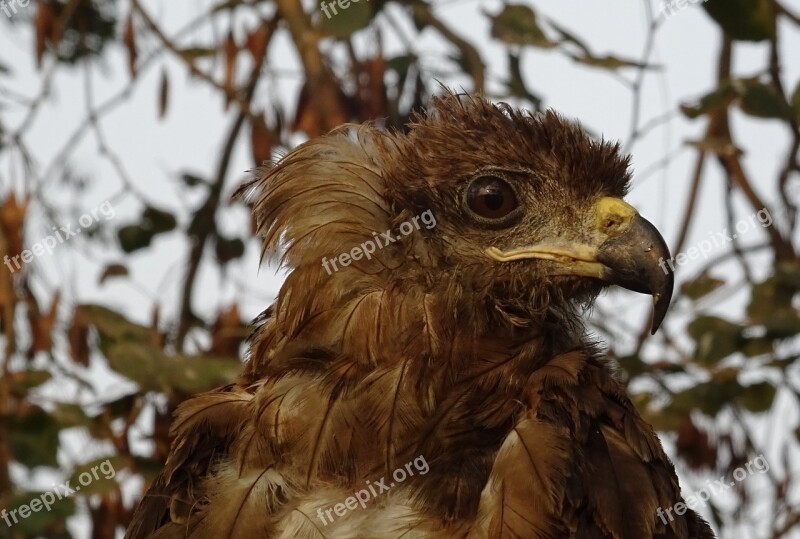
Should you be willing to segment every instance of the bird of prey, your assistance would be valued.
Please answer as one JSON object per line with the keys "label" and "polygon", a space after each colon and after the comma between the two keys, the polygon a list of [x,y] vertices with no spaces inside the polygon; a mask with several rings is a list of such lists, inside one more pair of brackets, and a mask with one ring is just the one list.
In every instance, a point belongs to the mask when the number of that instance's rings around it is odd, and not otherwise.
{"label": "bird of prey", "polygon": [[279,256],[289,272],[276,300],[257,322],[248,360],[237,382],[185,401],[176,411],[171,451],[164,469],[139,503],[126,538],[415,539],[564,539],[713,538],[707,523],[684,505],[676,473],[651,426],[639,416],[599,345],[586,331],[584,313],[604,287],[616,285],[654,296],[653,332],[660,325],[670,300],[674,278],[661,261],[670,255],[657,229],[622,199],[630,182],[629,160],[617,145],[591,138],[580,126],[552,112],[532,114],[476,96],[446,93],[413,119],[404,133],[369,125],[347,126],[304,144],[258,174],[249,187],[265,254]]}

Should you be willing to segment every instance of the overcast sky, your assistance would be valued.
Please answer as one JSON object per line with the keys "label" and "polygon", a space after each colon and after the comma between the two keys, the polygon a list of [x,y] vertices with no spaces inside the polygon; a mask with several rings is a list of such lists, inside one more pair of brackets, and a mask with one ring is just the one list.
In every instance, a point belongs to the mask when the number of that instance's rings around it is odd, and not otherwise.
{"label": "overcast sky", "polygon": [[[130,100],[100,121],[108,142],[120,156],[130,176],[155,206],[177,213],[184,225],[204,193],[182,186],[178,174],[189,171],[205,176],[212,175],[232,113],[225,113],[217,91],[189,78],[184,67],[170,59],[166,63],[172,85],[167,119],[157,121],[157,99],[162,61],[141,73]],[[695,154],[683,142],[703,137],[705,120],[688,121],[675,112],[677,103],[694,99],[713,89],[720,38],[718,30],[699,5],[691,5],[668,18],[657,32],[654,53],[648,61],[661,67],[645,77],[641,103],[642,122],[673,112],[674,118],[631,147],[634,171],[641,174],[669,153],[677,156],[667,168],[645,177],[634,175],[634,189],[627,199],[660,228],[673,246],[688,191]],[[142,322],[148,322],[154,301],[162,303],[164,320],[174,316],[179,302],[179,284],[184,279],[187,244],[165,235],[145,255],[126,258],[135,287],[127,279],[98,286],[98,277],[105,263],[122,260],[119,250],[79,242],[34,262],[51,289],[62,289],[68,303],[99,302],[120,310]],[[68,159],[75,172],[91,180],[89,189],[77,197],[47,172],[86,112],[84,71],[62,67],[53,79],[52,97],[42,108],[24,139],[37,161],[45,197],[55,208],[62,208],[69,195],[75,216],[98,207],[118,192],[120,184],[110,162],[98,154],[96,141],[88,135]],[[631,130],[631,92],[612,75],[579,65],[559,53],[528,48],[523,53],[523,71],[529,88],[544,97],[546,105],[583,122],[592,132],[627,143]],[[531,2],[539,12],[584,39],[598,55],[609,54],[640,60],[647,35],[645,3],[632,1],[560,0]],[[208,270],[200,274],[196,309],[207,318],[233,300],[243,306],[243,316],[252,317],[268,306],[282,280],[273,268],[259,266],[255,239],[245,258],[232,264],[233,283]],[[776,172],[783,162],[788,141],[786,128],[777,122],[748,119],[736,112],[733,125],[735,136],[748,151],[743,161],[763,199],[774,205]],[[498,1],[442,1],[434,3],[442,21],[478,45],[486,65],[489,92],[499,92],[507,70],[504,45],[491,41],[487,13],[496,14],[503,5]],[[2,85],[31,98],[41,93],[43,72],[35,71],[30,19],[33,7],[18,13],[13,27],[0,11],[0,61],[10,67],[14,76],[0,80]],[[687,248],[727,227],[721,208],[725,182],[715,161],[710,160]],[[284,38],[271,45],[269,67],[279,76],[261,88],[263,104],[275,92],[285,97],[290,117],[301,81],[295,49]],[[91,79],[96,105],[129,85],[125,52],[116,45],[102,66],[93,68]],[[215,2],[207,0],[149,0],[144,3],[170,34]],[[800,79],[800,31],[781,28],[786,88],[793,89]],[[734,72],[748,77],[766,63],[767,44],[745,44],[736,46]],[[427,67],[446,66],[447,47],[431,29],[414,42]],[[600,310],[631,306],[642,320],[649,315],[649,299],[630,292],[616,292],[600,300]],[[246,177],[251,161],[248,136],[243,136],[233,156],[227,194]],[[134,198],[114,199],[113,230],[135,220],[142,206]],[[31,178],[14,177],[7,153],[0,157],[0,191],[30,187]],[[233,207],[223,212],[224,227],[232,233],[245,231],[249,218],[241,207]],[[32,243],[47,234],[52,223],[42,217],[42,208],[34,208],[37,218],[25,233]],[[762,228],[752,225],[742,237],[743,244],[761,243],[767,237]],[[18,127],[26,111],[11,106],[2,114],[11,129]],[[678,282],[694,275],[705,262],[698,259],[678,269]],[[125,382],[102,383],[101,395],[108,396],[127,391]],[[386,34],[386,56],[402,52],[398,42]],[[738,219],[746,219],[754,212],[738,198]],[[110,379],[102,366],[92,364],[99,381]],[[358,36],[363,50],[375,50],[368,36]],[[783,0],[787,7],[800,13],[800,0]],[[466,78],[445,82],[469,88]],[[756,269],[762,277],[768,269],[765,259]],[[87,460],[81,446],[75,460]],[[658,14],[661,3],[653,0],[651,7]],[[739,270],[730,264],[732,280]],[[631,79],[632,72],[622,70],[621,75]]]}

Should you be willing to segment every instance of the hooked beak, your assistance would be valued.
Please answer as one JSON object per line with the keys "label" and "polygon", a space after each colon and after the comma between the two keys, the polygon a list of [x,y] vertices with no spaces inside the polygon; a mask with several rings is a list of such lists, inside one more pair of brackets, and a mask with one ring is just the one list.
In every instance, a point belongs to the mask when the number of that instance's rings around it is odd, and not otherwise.
{"label": "hooked beak", "polygon": [[502,262],[526,259],[537,259],[555,261],[550,275],[568,275],[590,277],[634,291],[652,295],[654,304],[650,333],[655,333],[665,317],[672,296],[674,276],[666,261],[671,259],[668,247],[657,229],[631,206],[620,199],[604,196],[593,206],[594,222],[588,235],[596,240],[590,243],[566,243],[560,240],[504,251],[495,247],[488,247],[486,254],[493,259]]}

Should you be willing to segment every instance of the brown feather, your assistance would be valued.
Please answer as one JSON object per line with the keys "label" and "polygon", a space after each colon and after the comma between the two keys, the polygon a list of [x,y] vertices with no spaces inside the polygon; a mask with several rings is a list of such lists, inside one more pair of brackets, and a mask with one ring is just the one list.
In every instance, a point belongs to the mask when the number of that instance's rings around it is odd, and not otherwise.
{"label": "brown feather", "polygon": [[[190,399],[176,411],[171,452],[165,467],[139,505],[126,535],[127,539],[233,537],[358,539],[643,538],[706,539],[714,537],[706,523],[691,511],[664,525],[655,513],[682,500],[676,474],[652,428],[641,419],[594,344],[586,338],[582,314],[603,286],[594,279],[553,276],[545,263],[522,261],[499,264],[486,258],[487,246],[506,246],[554,234],[570,234],[579,241],[586,213],[600,196],[622,197],[629,183],[628,158],[619,155],[619,146],[592,139],[577,125],[551,112],[535,116],[476,97],[446,94],[412,122],[407,133],[387,132],[370,125],[344,127],[300,146],[273,166],[261,169],[250,188],[265,255],[279,259],[290,270],[274,304],[257,321],[249,359],[237,383]],[[526,211],[518,223],[501,227],[478,222],[464,208],[464,186],[486,170],[500,170],[516,184]],[[434,226],[420,226],[346,266],[339,256],[428,212],[435,218]],[[384,482],[393,486],[342,516],[331,511],[357,492]],[[326,270],[325,261],[339,260],[338,270]],[[394,476],[405,469],[403,482]]]}

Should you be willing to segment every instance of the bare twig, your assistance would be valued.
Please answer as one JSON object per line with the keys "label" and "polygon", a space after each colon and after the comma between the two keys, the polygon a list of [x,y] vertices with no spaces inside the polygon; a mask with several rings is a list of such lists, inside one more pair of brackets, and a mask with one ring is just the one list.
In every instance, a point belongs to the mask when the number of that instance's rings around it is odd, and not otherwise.
{"label": "bare twig", "polygon": [[253,115],[250,109],[250,102],[234,89],[226,88],[224,84],[216,80],[213,76],[198,68],[193,59],[182,52],[178,46],[169,38],[154,21],[147,11],[143,8],[138,0],[132,0],[132,4],[137,13],[141,16],[147,26],[158,38],[164,47],[171,52],[186,65],[192,75],[197,77],[211,85],[223,93],[228,100],[235,102],[246,117],[252,119]]}
{"label": "bare twig", "polygon": [[435,29],[446,39],[460,50],[466,69],[472,77],[474,82],[474,90],[477,92],[483,92],[485,84],[484,64],[478,51],[473,45],[462,38],[455,33],[434,15],[429,5],[422,2],[414,2],[412,5],[412,12],[415,19],[422,24],[427,25]]}
{"label": "bare twig", "polygon": [[[208,196],[202,206],[197,210],[195,218],[198,224],[190,254],[187,275],[182,288],[181,306],[175,344],[177,351],[183,351],[185,340],[191,326],[194,316],[192,308],[192,295],[197,275],[207,243],[216,227],[215,220],[233,151],[242,128],[249,113],[243,108],[237,114],[223,148],[215,179],[209,190]],[[256,61],[247,86],[244,99],[249,103],[255,92],[261,73],[261,68],[266,58],[262,57]]]}

